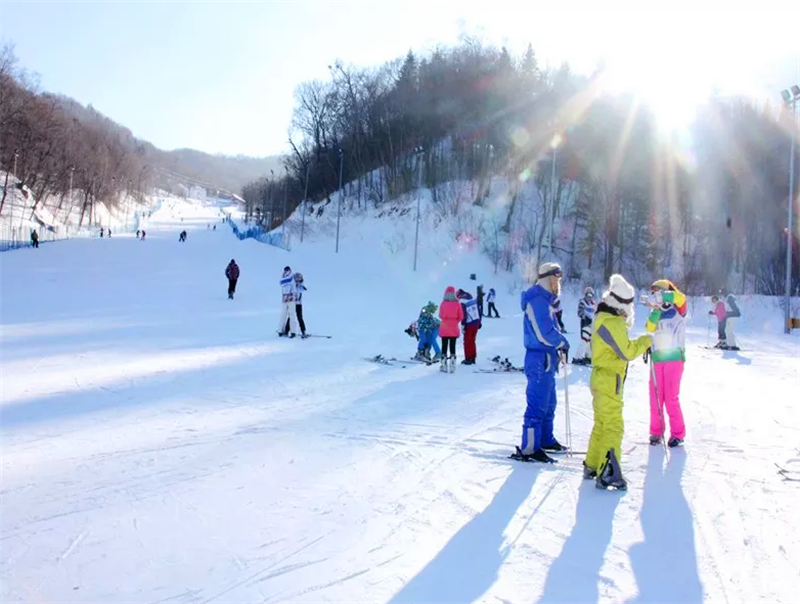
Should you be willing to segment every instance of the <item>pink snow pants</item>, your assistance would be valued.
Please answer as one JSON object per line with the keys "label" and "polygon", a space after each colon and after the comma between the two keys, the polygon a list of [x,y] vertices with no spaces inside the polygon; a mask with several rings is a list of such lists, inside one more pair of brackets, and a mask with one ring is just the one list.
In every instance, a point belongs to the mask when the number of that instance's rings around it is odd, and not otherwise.
{"label": "pink snow pants", "polygon": [[[681,380],[684,368],[684,361],[677,360],[655,363],[653,365],[657,383],[659,399],[656,403],[656,395],[652,373],[649,386],[650,396],[650,435],[663,436],[666,425],[662,427],[662,416],[669,418],[670,436],[680,439],[685,439],[685,426],[679,399]],[[666,405],[666,416],[664,416],[664,409]]]}

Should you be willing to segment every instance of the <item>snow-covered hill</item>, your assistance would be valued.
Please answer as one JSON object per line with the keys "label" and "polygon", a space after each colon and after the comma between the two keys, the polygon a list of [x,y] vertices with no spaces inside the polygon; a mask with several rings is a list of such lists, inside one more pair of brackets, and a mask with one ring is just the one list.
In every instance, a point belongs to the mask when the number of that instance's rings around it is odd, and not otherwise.
{"label": "snow-covered hill", "polygon": [[[453,376],[425,366],[389,368],[361,360],[372,355],[412,356],[416,343],[403,332],[427,300],[440,301],[445,286],[496,288],[501,319],[486,321],[478,336],[479,367],[497,354],[522,362],[520,277],[499,273],[465,235],[456,243],[448,234],[462,229],[452,220],[422,224],[417,272],[413,272],[413,211],[391,222],[370,214],[342,221],[339,254],[334,253],[335,207],[331,204],[304,235],[303,244],[294,232],[292,252],[232,236],[215,204],[167,200],[147,225],[147,238],[79,239],[4,255],[0,267],[2,343],[0,574],[1,601],[356,602],[621,602],[794,602],[800,592],[800,500],[797,483],[778,475],[775,463],[800,472],[800,426],[795,401],[800,380],[800,337],[780,334],[780,313],[771,299],[744,299],[740,353],[707,350],[707,300],[694,300],[682,396],[688,431],[685,447],[669,452],[648,445],[647,365],[632,363],[626,387],[624,467],[631,489],[625,494],[602,492],[581,479],[580,455],[547,468],[506,459],[520,435],[526,379],[518,374],[483,374],[461,365]],[[305,275],[304,308],[309,331],[333,338],[278,339],[279,275],[286,264]],[[569,389],[574,444],[584,450],[593,418],[587,368],[570,367],[567,378],[559,378],[557,435],[563,436],[565,387]],[[235,301],[227,300],[224,267],[234,257],[242,271]],[[577,343],[574,293],[566,292],[565,321],[574,347]],[[189,232],[187,243],[177,242],[183,228]]]}

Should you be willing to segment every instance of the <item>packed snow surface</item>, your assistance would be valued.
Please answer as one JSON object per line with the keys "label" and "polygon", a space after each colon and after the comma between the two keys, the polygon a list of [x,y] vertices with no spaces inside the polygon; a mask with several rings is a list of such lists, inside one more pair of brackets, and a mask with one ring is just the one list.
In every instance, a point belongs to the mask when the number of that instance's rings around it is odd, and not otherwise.
{"label": "packed snow surface", "polygon": [[[627,493],[604,492],[582,479],[580,454],[551,466],[513,462],[507,458],[520,436],[526,384],[523,374],[483,374],[460,364],[453,376],[425,366],[387,367],[362,360],[377,353],[407,359],[417,346],[403,331],[429,299],[438,303],[446,286],[496,288],[500,320],[486,320],[478,336],[479,367],[491,367],[490,358],[498,354],[520,365],[524,355],[518,281],[494,269],[477,251],[445,245],[442,231],[423,230],[418,271],[412,271],[413,221],[362,218],[345,220],[339,255],[329,234],[317,233],[289,252],[233,236],[214,204],[168,200],[149,222],[145,242],[132,235],[70,241],[3,254],[0,264],[2,342],[0,600],[76,602],[794,602],[800,598],[800,481],[800,398],[800,338],[780,333],[781,313],[772,300],[742,297],[741,352],[709,350],[708,300],[693,299],[682,400],[688,432],[684,447],[668,451],[648,445],[647,364],[632,362],[625,388],[625,435],[622,464],[630,486]],[[574,446],[585,451],[591,426],[590,369],[571,365],[558,379],[557,437],[563,440],[567,382]],[[285,264],[305,275],[304,309],[309,332],[333,338],[278,339],[279,277]],[[566,292],[564,317],[574,351],[578,348],[576,297]],[[242,268],[235,301],[227,300],[224,268],[232,257]],[[641,333],[645,314],[641,309],[633,333]],[[177,241],[183,227],[189,232],[186,244]]]}

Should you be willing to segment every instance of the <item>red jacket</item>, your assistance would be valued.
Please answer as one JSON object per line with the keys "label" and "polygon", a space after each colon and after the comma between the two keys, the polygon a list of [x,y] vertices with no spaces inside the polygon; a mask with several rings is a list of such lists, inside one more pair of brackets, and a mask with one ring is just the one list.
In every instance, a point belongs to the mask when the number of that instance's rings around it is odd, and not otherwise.
{"label": "red jacket", "polygon": [[439,315],[441,322],[439,332],[441,337],[451,337],[458,338],[460,335],[460,324],[464,317],[462,306],[455,296],[455,288],[452,286],[448,286],[445,291],[444,299],[439,308]]}

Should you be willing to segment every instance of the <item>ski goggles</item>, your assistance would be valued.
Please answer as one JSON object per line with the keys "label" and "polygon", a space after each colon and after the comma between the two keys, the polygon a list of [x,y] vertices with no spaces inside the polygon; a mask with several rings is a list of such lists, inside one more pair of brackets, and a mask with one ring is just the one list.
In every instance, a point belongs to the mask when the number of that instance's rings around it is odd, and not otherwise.
{"label": "ski goggles", "polygon": [[562,268],[556,267],[542,274],[539,274],[538,277],[540,279],[553,276],[559,278],[563,276]]}

